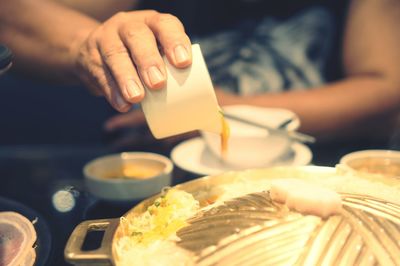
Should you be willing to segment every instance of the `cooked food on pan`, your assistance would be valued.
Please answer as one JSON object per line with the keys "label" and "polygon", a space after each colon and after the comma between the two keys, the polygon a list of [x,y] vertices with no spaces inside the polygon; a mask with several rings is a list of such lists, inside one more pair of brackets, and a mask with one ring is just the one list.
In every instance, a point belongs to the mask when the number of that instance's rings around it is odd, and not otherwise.
{"label": "cooked food on pan", "polygon": [[270,195],[272,200],[285,204],[289,209],[297,211],[303,214],[311,214],[325,218],[329,217],[330,215],[337,214],[340,212],[342,204],[340,196],[337,192],[314,184],[297,179],[289,178],[285,179],[279,179],[271,181]]}
{"label": "cooked food on pan", "polygon": [[[194,199],[192,195],[184,191],[174,189],[170,189],[163,192],[161,196],[155,200],[153,204],[147,208],[146,212],[138,216],[129,219],[122,217],[120,222],[122,233],[122,237],[117,240],[116,247],[116,253],[120,265],[139,265],[143,264],[152,265],[157,265],[162,257],[168,259],[175,256],[177,260],[186,265],[190,260],[189,253],[176,247],[173,243],[179,239],[176,236],[176,232],[187,224],[186,220],[195,215],[199,210],[199,202]],[[175,261],[172,265],[177,265]]]}
{"label": "cooked food on pan", "polygon": [[351,194],[340,194],[330,189],[294,179],[277,179],[272,181],[247,183],[212,187],[205,193],[210,198],[204,198],[199,191],[195,196],[182,190],[171,189],[161,195],[141,214],[136,213],[122,218],[115,237],[114,253],[116,265],[290,265],[400,265],[400,246],[397,240],[400,235],[400,206],[370,197]]}

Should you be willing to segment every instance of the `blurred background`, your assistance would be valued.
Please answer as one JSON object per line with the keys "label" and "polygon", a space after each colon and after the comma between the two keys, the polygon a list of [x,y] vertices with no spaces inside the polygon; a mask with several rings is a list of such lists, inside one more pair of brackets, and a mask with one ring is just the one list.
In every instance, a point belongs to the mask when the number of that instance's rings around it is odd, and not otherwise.
{"label": "blurred background", "polygon": [[105,138],[102,127],[103,122],[115,112],[103,98],[92,97],[83,86],[76,86],[57,84],[51,84],[32,78],[27,78],[10,71],[0,78],[0,110],[1,116],[0,145],[53,144],[62,144],[66,145],[77,144],[84,144],[93,145],[102,143]]}
{"label": "blurred background", "polygon": [[[128,136],[132,141],[123,140],[121,145],[117,145],[119,149],[135,149],[134,133],[130,129],[107,134],[103,129],[103,123],[116,113],[106,102],[103,98],[92,97],[82,85],[73,85],[45,82],[33,76],[23,76],[12,69],[0,78],[0,119],[1,123],[0,138],[0,145],[50,144],[65,145],[106,145],[111,143],[122,136]],[[321,68],[321,81],[326,82],[337,80],[343,77],[341,66],[341,47],[344,23],[347,10],[348,1],[333,1],[311,0],[294,2],[287,0],[271,3],[269,1],[249,0],[231,1],[228,9],[225,1],[193,1],[176,0],[172,1],[141,1],[138,9],[155,9],[159,11],[176,15],[183,23],[189,36],[195,41],[199,41],[204,49],[209,48],[210,52],[205,51],[205,56],[215,85],[223,87],[231,84],[231,80],[226,81],[220,66],[213,61],[213,42],[208,41],[206,37],[222,31],[232,29],[244,32],[260,22],[263,18],[271,16],[275,19],[284,21],[289,18],[311,9],[324,10],[318,17],[326,24],[325,18],[329,16],[329,34],[322,32],[315,32],[325,38],[329,38],[328,52]],[[391,139],[367,140],[352,139],[347,145],[354,145],[358,148],[381,147],[379,148],[398,147],[396,136]],[[321,56],[322,47],[311,46],[306,52],[310,58]],[[297,85],[288,83],[283,87],[283,91],[288,90]],[[240,88],[231,89],[240,93]],[[321,26],[318,30],[322,31],[326,28]]]}
{"label": "blurred background", "polygon": [[[119,216],[138,202],[120,205],[97,200],[85,190],[82,169],[87,162],[99,156],[120,151],[151,151],[169,156],[172,149],[183,137],[155,140],[145,128],[124,128],[111,133],[104,130],[104,122],[118,113],[103,98],[92,96],[83,85],[72,85],[65,82],[53,83],[42,79],[53,79],[43,72],[40,78],[19,73],[14,66],[0,77],[0,177],[9,180],[1,186],[0,195],[26,204],[42,215],[49,225],[54,242],[52,249],[54,260],[47,265],[65,265],[62,254],[67,239],[74,226],[84,220]],[[219,1],[213,0],[149,0],[140,2],[138,9],[151,9],[176,15],[183,23],[192,41],[200,43],[215,86],[224,89],[230,88],[234,93],[243,94],[259,86],[266,90],[257,93],[274,91],[285,92],[299,88],[317,87],[344,77],[341,60],[344,23],[349,2],[344,0],[305,0],[301,1],[283,0],[278,1],[248,0]],[[313,153],[312,164],[328,166],[334,166],[342,156],[353,151],[368,149],[400,149],[400,127],[389,137],[368,138],[361,129],[357,135],[348,139],[334,138],[327,142],[318,142],[308,146]],[[265,66],[258,53],[249,54],[243,47],[258,49],[262,41],[266,41],[272,65],[277,67],[266,66],[270,71],[266,75],[252,76],[261,68]],[[302,52],[314,68],[310,72],[290,60],[296,58],[290,54],[301,44],[306,44]],[[174,184],[198,177],[179,169],[174,169]],[[57,195],[67,195],[70,203],[67,210],[60,210],[54,201]],[[379,125],[369,130],[378,136],[382,132],[386,133],[387,128]],[[230,56],[218,56],[220,46],[230,48]],[[286,74],[279,86],[274,87],[272,82],[281,73]],[[238,73],[251,80],[242,88]],[[272,34],[259,32],[253,29],[271,29]],[[288,39],[279,35],[286,30],[291,33]],[[227,73],[225,66],[233,66]],[[277,48],[289,48],[282,52]],[[190,134],[185,138],[194,136]]]}

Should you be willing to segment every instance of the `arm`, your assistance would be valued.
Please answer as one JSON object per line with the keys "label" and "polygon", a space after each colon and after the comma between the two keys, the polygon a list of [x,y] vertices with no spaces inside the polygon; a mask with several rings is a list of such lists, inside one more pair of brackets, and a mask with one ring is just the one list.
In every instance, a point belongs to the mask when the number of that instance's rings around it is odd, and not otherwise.
{"label": "arm", "polygon": [[220,100],[228,104],[237,103],[258,105],[268,107],[279,107],[291,109],[299,115],[302,121],[302,130],[318,137],[334,137],[341,134],[341,131],[356,131],[360,132],[360,128],[373,120],[377,120],[394,115],[400,111],[400,32],[397,27],[400,23],[400,2],[395,0],[354,0],[351,5],[348,16],[344,39],[343,56],[344,68],[346,76],[344,79],[313,90],[291,92],[279,94],[269,94],[238,98],[231,95],[221,95]]}
{"label": "arm", "polygon": [[52,1],[44,0],[18,0],[12,1],[0,0],[0,41],[8,45],[13,51],[15,55],[15,68],[34,75],[52,79],[77,80],[73,70],[74,61],[73,54],[76,53],[77,47],[82,40],[100,24],[97,21],[74,10]]}
{"label": "arm", "polygon": [[102,23],[78,11],[51,0],[0,0],[0,40],[11,48],[15,55],[15,65],[17,69],[49,79],[62,79],[70,81],[81,81],[91,89],[95,94],[102,95],[108,100],[113,107],[120,111],[127,111],[133,103],[140,101],[144,96],[144,90],[141,80],[151,89],[158,89],[164,86],[166,81],[165,67],[158,48],[158,42],[171,63],[177,67],[187,67],[191,62],[191,51],[190,42],[179,20],[171,15],[151,11],[121,12]]}
{"label": "arm", "polygon": [[86,14],[98,20],[103,21],[116,13],[120,11],[124,11],[129,10],[137,6],[139,0],[84,0],[86,1],[78,0],[53,0],[53,1],[61,3],[69,7]]}

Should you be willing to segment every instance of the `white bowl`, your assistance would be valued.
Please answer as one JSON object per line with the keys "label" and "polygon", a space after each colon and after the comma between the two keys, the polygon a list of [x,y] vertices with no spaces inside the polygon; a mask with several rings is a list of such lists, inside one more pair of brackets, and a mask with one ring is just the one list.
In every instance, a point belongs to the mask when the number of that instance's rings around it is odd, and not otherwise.
{"label": "white bowl", "polygon": [[[90,193],[96,197],[104,200],[117,201],[127,201],[140,200],[148,197],[160,192],[163,188],[171,185],[172,181],[172,177],[173,163],[167,157],[157,154],[145,152],[122,152],[124,153],[110,155],[97,158],[86,164],[83,170],[87,187]],[[153,171],[149,176],[138,179],[128,178],[120,178],[121,169],[126,165],[136,165],[150,167]]]}
{"label": "white bowl", "polygon": [[391,182],[393,181],[393,184],[397,186],[399,185],[400,177],[400,151],[388,150],[363,150],[350,153],[342,157],[338,166],[337,165],[337,169],[345,173],[359,176],[368,179],[376,181]]}
{"label": "white bowl", "polygon": [[[243,169],[268,166],[275,162],[289,153],[292,144],[292,140],[281,134],[277,134],[271,133],[266,130],[228,119],[227,118],[230,128],[230,137],[228,141],[228,149],[225,156],[221,156],[220,135],[205,131],[200,132],[207,146],[215,156],[227,164],[236,169]],[[289,130],[295,130],[299,127],[300,122],[296,114],[287,109],[273,108],[266,108],[244,105],[232,105],[224,108],[224,112],[249,120],[272,127],[276,128],[284,122],[291,118],[294,119],[285,127]]]}

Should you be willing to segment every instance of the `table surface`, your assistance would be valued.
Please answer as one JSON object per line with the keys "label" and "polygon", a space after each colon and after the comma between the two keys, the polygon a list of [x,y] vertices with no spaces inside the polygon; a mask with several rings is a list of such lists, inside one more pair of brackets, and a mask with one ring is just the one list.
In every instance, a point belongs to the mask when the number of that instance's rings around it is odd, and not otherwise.
{"label": "table surface", "polygon": [[[139,202],[123,204],[110,203],[98,200],[92,196],[86,191],[83,180],[82,169],[85,163],[99,156],[116,152],[102,146],[10,146],[0,148],[0,173],[3,181],[0,187],[0,196],[17,201],[34,210],[42,216],[50,229],[51,239],[51,253],[46,265],[68,265],[63,259],[63,252],[67,239],[76,225],[85,220],[94,219],[119,217]],[[312,163],[317,165],[334,166],[344,154],[358,149],[385,148],[377,145],[336,145],[311,146],[314,155]],[[150,146],[146,148],[142,147],[130,147],[130,150],[151,151],[169,156],[170,151],[172,147],[160,146]],[[173,179],[174,185],[197,177],[180,169],[175,169]],[[69,206],[57,206],[55,199],[61,192],[70,196]]]}

